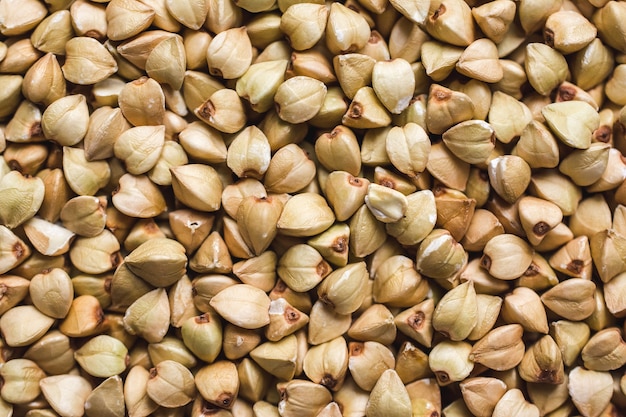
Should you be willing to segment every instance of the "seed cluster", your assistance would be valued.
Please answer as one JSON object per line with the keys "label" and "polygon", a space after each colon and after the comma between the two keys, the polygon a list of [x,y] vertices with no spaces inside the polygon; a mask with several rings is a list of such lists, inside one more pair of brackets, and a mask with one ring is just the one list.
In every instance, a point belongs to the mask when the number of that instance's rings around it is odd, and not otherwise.
{"label": "seed cluster", "polygon": [[0,417],[143,417],[147,416],[240,417],[511,417],[622,416],[626,401],[626,1],[602,0],[155,0],[0,0]]}

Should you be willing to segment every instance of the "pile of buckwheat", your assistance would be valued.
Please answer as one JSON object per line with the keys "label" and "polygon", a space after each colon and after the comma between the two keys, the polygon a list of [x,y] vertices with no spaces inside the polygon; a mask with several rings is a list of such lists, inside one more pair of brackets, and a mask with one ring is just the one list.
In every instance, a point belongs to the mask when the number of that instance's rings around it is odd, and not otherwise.
{"label": "pile of buckwheat", "polygon": [[0,417],[278,417],[618,417],[626,407],[626,1],[602,0],[145,0],[0,0]]}

